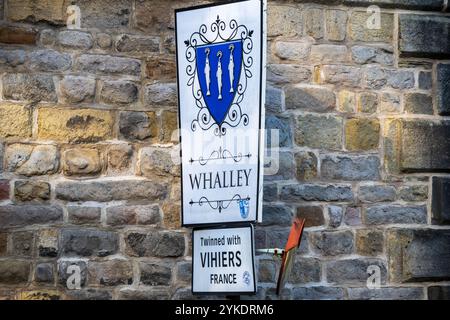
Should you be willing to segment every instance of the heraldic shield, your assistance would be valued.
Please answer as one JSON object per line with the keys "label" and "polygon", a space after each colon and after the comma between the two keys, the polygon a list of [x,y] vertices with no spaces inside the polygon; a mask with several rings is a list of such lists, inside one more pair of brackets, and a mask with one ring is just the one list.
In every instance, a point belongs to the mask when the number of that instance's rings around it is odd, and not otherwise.
{"label": "heraldic shield", "polygon": [[217,124],[221,125],[225,118],[234,100],[238,87],[241,74],[243,55],[243,49],[242,40],[236,40],[197,46],[196,49],[196,60],[198,80],[204,101],[211,115]]}

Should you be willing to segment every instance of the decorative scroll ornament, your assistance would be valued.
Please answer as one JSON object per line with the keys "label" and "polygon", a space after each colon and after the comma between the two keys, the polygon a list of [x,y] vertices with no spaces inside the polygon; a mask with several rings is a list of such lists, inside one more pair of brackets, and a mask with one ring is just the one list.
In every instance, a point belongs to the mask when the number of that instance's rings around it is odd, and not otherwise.
{"label": "decorative scroll ornament", "polygon": [[247,114],[242,112],[241,107],[248,81],[252,76],[251,68],[254,60],[250,54],[253,48],[252,34],[254,30],[248,30],[246,26],[240,25],[233,19],[227,24],[218,17],[208,28],[206,24],[201,25],[198,32],[194,32],[189,39],[184,41],[187,47],[185,56],[188,62],[186,73],[188,77],[187,85],[191,87],[192,92],[198,112],[196,117],[191,123],[191,128],[193,132],[200,128],[205,131],[213,128],[215,136],[225,136],[228,127],[236,127],[241,124],[248,126],[249,118]]}
{"label": "decorative scroll ornament", "polygon": [[218,150],[214,150],[210,155],[208,158],[200,157],[197,159],[192,159],[192,157],[189,161],[191,164],[195,162],[198,162],[201,166],[206,165],[209,161],[220,160],[233,159],[234,162],[239,162],[244,158],[250,158],[252,154],[248,153],[244,155],[243,156],[240,152],[234,155],[227,149],[222,149],[222,147],[219,147]]}
{"label": "decorative scroll ornament", "polygon": [[192,206],[192,205],[196,205],[203,206],[204,204],[208,204],[210,208],[214,210],[218,210],[220,214],[224,209],[226,209],[229,207],[231,203],[235,202],[239,205],[242,201],[249,201],[251,197],[247,197],[243,198],[238,194],[236,194],[230,199],[209,200],[207,197],[203,196],[197,201],[192,200],[188,203]]}

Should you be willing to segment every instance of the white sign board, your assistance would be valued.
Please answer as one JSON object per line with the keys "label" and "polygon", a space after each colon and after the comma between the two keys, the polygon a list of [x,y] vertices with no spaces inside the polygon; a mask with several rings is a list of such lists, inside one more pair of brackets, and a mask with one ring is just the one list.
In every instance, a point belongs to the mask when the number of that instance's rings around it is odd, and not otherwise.
{"label": "white sign board", "polygon": [[178,99],[181,148],[182,194],[182,222],[184,226],[206,224],[261,221],[263,160],[264,148],[265,40],[266,9],[263,0],[248,0],[226,4],[210,5],[193,8],[176,10],[176,32]]}
{"label": "white sign board", "polygon": [[247,294],[256,292],[256,284],[254,264],[254,257],[253,226],[250,225],[242,227],[214,228],[208,229],[193,229],[193,248],[192,257],[193,261],[192,291],[197,294],[206,293],[213,293],[217,294],[224,293]]}

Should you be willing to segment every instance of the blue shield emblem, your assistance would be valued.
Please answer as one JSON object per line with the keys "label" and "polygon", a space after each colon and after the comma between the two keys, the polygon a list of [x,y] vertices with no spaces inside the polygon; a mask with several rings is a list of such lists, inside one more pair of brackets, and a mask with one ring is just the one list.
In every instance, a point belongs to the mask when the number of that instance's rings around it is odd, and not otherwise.
{"label": "blue shield emblem", "polygon": [[196,61],[198,78],[203,98],[208,109],[212,117],[218,125],[222,124],[235,97],[237,90],[241,73],[243,52],[242,51],[242,40],[229,41],[198,46],[196,48]]}

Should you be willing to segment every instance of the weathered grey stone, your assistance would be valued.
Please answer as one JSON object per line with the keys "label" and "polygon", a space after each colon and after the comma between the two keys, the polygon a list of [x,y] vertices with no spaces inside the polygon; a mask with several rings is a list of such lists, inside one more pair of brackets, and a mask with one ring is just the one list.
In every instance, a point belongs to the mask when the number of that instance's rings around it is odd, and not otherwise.
{"label": "weathered grey stone", "polygon": [[44,49],[31,52],[28,56],[28,60],[27,65],[30,70],[35,71],[47,71],[45,72],[54,71],[62,71],[66,70],[70,68],[72,63],[70,55],[65,53],[60,53],[56,51],[49,49]]}
{"label": "weathered grey stone", "polygon": [[16,1],[8,1],[7,6],[7,10],[5,10],[6,17],[10,20],[15,21],[38,22],[58,25],[65,24],[64,15],[67,5],[64,0],[58,0],[50,2],[43,0],[30,1],[28,0],[18,0]]}
{"label": "weathered grey stone", "polygon": [[59,230],[55,228],[50,229],[46,228],[44,229],[40,229],[37,239],[37,246],[40,257],[56,257],[59,251],[58,238]]}
{"label": "weathered grey stone", "polygon": [[58,37],[58,42],[62,47],[72,49],[82,49],[86,50],[91,48],[93,45],[93,39],[90,33],[77,31],[73,30],[67,30],[59,32]]}
{"label": "weathered grey stone", "polygon": [[311,47],[312,42],[307,38],[305,38],[300,41],[279,41],[275,42],[274,47],[274,51],[276,55],[280,58],[284,60],[301,61],[305,60],[309,55]]}
{"label": "weathered grey stone", "polygon": [[66,75],[60,82],[60,91],[62,96],[63,102],[70,103],[93,102],[95,93],[95,89],[96,83],[94,78],[85,77],[79,76],[74,76]]}
{"label": "weathered grey stone", "polygon": [[58,155],[56,146],[50,145],[38,145],[16,144],[12,144],[7,147],[5,155],[6,170],[28,176],[54,173],[58,168]]}
{"label": "weathered grey stone", "polygon": [[387,70],[387,85],[395,89],[409,89],[414,87],[415,80],[414,76],[414,72],[410,71],[402,70]]}
{"label": "weathered grey stone", "polygon": [[148,106],[175,106],[177,103],[177,88],[175,83],[157,83],[153,84],[150,84],[144,87],[144,103]]}
{"label": "weathered grey stone", "polygon": [[111,47],[112,43],[112,39],[110,35],[106,33],[98,33],[96,36],[96,42],[99,47],[103,49],[105,49]]}
{"label": "weathered grey stone", "polygon": [[282,35],[287,37],[291,36],[302,35],[303,31],[303,27],[302,10],[295,6],[280,5],[274,4],[269,4],[267,9],[268,13],[267,14],[268,20],[267,25],[268,35],[269,37]]}
{"label": "weathered grey stone", "polygon": [[133,283],[133,267],[131,261],[115,259],[113,260],[97,262],[89,262],[88,267],[88,278],[90,284],[107,286],[130,285]]}
{"label": "weathered grey stone", "polygon": [[389,66],[393,64],[394,61],[393,50],[388,50],[387,48],[379,47],[366,46],[356,45],[351,48],[352,56],[353,61],[360,64],[376,63]]}
{"label": "weathered grey stone", "polygon": [[350,185],[317,185],[307,184],[289,184],[281,187],[280,198],[283,200],[293,201],[297,201],[300,199],[307,201],[353,201],[353,193]]}
{"label": "weathered grey stone", "polygon": [[305,227],[310,227],[321,226],[325,224],[325,220],[323,212],[323,208],[320,206],[307,206],[303,205],[296,208],[296,217],[301,219],[305,219]]}
{"label": "weathered grey stone", "polygon": [[259,283],[271,283],[275,282],[276,267],[274,261],[263,259],[261,259],[257,261],[257,278]]}
{"label": "weathered grey stone", "polygon": [[313,232],[310,237],[313,250],[322,255],[329,256],[333,256],[353,253],[354,247],[353,233],[350,231],[320,231],[318,232]]}
{"label": "weathered grey stone", "polygon": [[267,86],[266,89],[266,97],[265,106],[267,111],[277,113],[282,112],[284,104],[284,100],[285,96],[283,90],[280,89],[272,86]]}
{"label": "weathered grey stone", "polygon": [[112,300],[112,292],[108,291],[109,290],[96,289],[92,289],[88,288],[90,289],[72,290],[67,290],[65,294],[66,297],[70,300]]}
{"label": "weathered grey stone", "polygon": [[5,232],[0,232],[0,257],[4,256],[7,254],[8,248],[8,234]]}
{"label": "weathered grey stone", "polygon": [[176,278],[177,282],[179,282],[190,283],[192,276],[192,262],[190,261],[184,261],[177,263],[176,270]]}
{"label": "weathered grey stone", "polygon": [[117,233],[92,229],[84,229],[66,228],[61,231],[60,242],[62,250],[62,254],[65,256],[97,256],[102,257],[114,254],[119,250],[119,238]]}
{"label": "weathered grey stone", "polygon": [[326,10],[325,20],[327,25],[325,26],[326,30],[327,39],[333,41],[343,41],[346,37],[346,29],[348,17],[347,16],[347,12],[344,10]]}
{"label": "weathered grey stone", "polygon": [[379,26],[374,23],[373,19],[373,14],[369,11],[355,11],[351,14],[350,21],[350,27],[349,25],[350,36],[354,41],[377,42],[385,42],[389,43],[393,40],[394,20],[394,15],[389,13],[380,13],[380,22]]}
{"label": "weathered grey stone", "polygon": [[141,62],[136,59],[122,57],[102,55],[94,54],[83,54],[77,59],[76,63],[78,71],[86,72],[102,74],[119,74],[139,76],[141,69]]}
{"label": "weathered grey stone", "polygon": [[94,2],[86,0],[77,0],[72,2],[80,7],[81,14],[81,26],[84,28],[96,28],[108,30],[113,30],[122,27],[127,27],[132,13],[132,3],[126,0],[99,0]]}
{"label": "weathered grey stone", "polygon": [[312,45],[311,51],[310,60],[314,62],[329,63],[333,63],[344,62],[348,61],[348,51],[347,47],[343,45],[325,44]]}
{"label": "weathered grey stone", "polygon": [[168,300],[171,296],[168,289],[164,289],[160,287],[152,288],[142,288],[136,289],[128,287],[120,289],[119,293],[118,298],[122,300]]}
{"label": "weathered grey stone", "polygon": [[379,111],[382,113],[400,113],[401,111],[401,98],[399,94],[395,93],[388,92],[384,92],[381,96],[380,106]]}
{"label": "weathered grey stone", "polygon": [[450,178],[442,177],[433,177],[432,180],[432,224],[438,224],[445,225],[450,224],[450,200],[449,196],[450,192]]}
{"label": "weathered grey stone", "polygon": [[[437,64],[436,70],[437,74],[436,89],[436,100],[437,110],[439,115],[446,116],[450,115],[450,64]],[[450,21],[448,30],[450,30]]]}
{"label": "weathered grey stone", "polygon": [[140,284],[155,286],[160,285],[165,286],[169,286],[172,278],[172,272],[170,267],[159,263],[146,262],[142,262],[139,264],[140,272]]}
{"label": "weathered grey stone", "polygon": [[278,204],[268,205],[270,204],[263,204],[263,218],[262,225],[267,226],[271,225],[284,226],[290,226],[292,222],[292,210],[290,207]]}
{"label": "weathered grey stone", "polygon": [[390,276],[390,281],[394,283],[402,282],[447,281],[450,279],[450,270],[448,267],[450,264],[450,230],[428,229],[393,229],[388,231],[387,236],[387,252]]}
{"label": "weathered grey stone", "polygon": [[120,180],[116,181],[110,180],[105,181],[81,182],[63,182],[56,185],[56,196],[58,199],[70,201],[99,201],[104,202],[116,200],[162,200],[166,198],[168,191],[166,185],[146,180]]}
{"label": "weathered grey stone", "polygon": [[95,207],[75,206],[68,206],[67,209],[68,211],[69,221],[74,224],[96,224],[100,222],[101,211],[101,207]]}
{"label": "weathered grey stone", "polygon": [[332,206],[328,206],[328,216],[329,226],[333,228],[338,228],[341,224],[343,217],[343,208],[339,206],[335,206],[331,205]]}
{"label": "weathered grey stone", "polygon": [[315,77],[317,82],[320,83],[338,84],[339,85],[351,87],[360,87],[362,76],[362,70],[358,67],[343,65],[335,64],[337,65],[324,65],[316,67],[315,72]]}
{"label": "weathered grey stone", "polygon": [[399,50],[401,56],[414,57],[446,57],[450,56],[450,41],[448,37],[442,36],[449,33],[450,27],[450,19],[446,16],[439,16],[408,14],[399,14]]}
{"label": "weathered grey stone", "polygon": [[13,50],[6,50],[2,48],[1,50],[0,48],[0,66],[2,66],[2,70],[5,67],[14,67],[22,65],[25,63],[27,57],[27,53],[23,50],[19,49]]}
{"label": "weathered grey stone", "polygon": [[136,224],[145,225],[157,224],[161,222],[161,216],[160,211],[158,205],[139,205],[135,206],[122,206],[108,207],[106,210],[106,223],[113,226],[134,225]]}
{"label": "weathered grey stone", "polygon": [[16,232],[12,234],[12,251],[13,255],[26,257],[30,257],[33,253],[34,241],[34,233],[32,232],[25,231],[23,232]]}
{"label": "weathered grey stone", "polygon": [[31,101],[36,102],[42,101],[43,102],[54,102],[58,99],[55,90],[55,86],[51,75],[37,74],[7,74],[3,76],[3,95],[6,99]]}
{"label": "weathered grey stone", "polygon": [[431,286],[429,287],[428,288],[428,299],[431,300],[449,300],[450,298],[450,286]]}
{"label": "weathered grey stone", "polygon": [[352,285],[362,284],[366,285],[368,279],[370,275],[368,267],[371,266],[376,266],[380,268],[380,281],[382,285],[386,283],[387,273],[385,264],[382,260],[370,258],[371,259],[348,259],[335,261],[331,261],[326,264],[326,276],[329,283]]}
{"label": "weathered grey stone", "polygon": [[305,151],[301,151],[297,153],[296,152],[295,156],[297,172],[296,173],[297,179],[301,181],[311,181],[317,177],[317,169],[318,163],[317,156],[313,152]]}
{"label": "weathered grey stone", "polygon": [[362,288],[349,288],[348,293],[349,299],[354,300],[420,300],[424,299],[424,289],[419,287],[383,287],[378,289]]}
{"label": "weathered grey stone", "polygon": [[370,150],[377,149],[379,145],[380,135],[380,124],[378,119],[362,118],[354,118],[348,119],[345,123],[345,145],[347,150],[352,151],[357,151]]}
{"label": "weathered grey stone", "polygon": [[395,187],[391,186],[381,185],[361,185],[359,191],[359,199],[363,202],[378,202],[391,201],[395,201],[396,195],[396,191]]}
{"label": "weathered grey stone", "polygon": [[119,128],[121,138],[129,140],[143,140],[149,138],[156,137],[157,133],[157,128],[156,117],[154,113],[150,113],[129,111],[125,111],[120,113],[120,117]]}
{"label": "weathered grey stone", "polygon": [[353,226],[358,226],[362,224],[361,215],[361,208],[359,207],[354,207],[350,206],[346,208],[346,209],[344,217],[344,222],[346,225]]}
{"label": "weathered grey stone", "polygon": [[364,92],[359,94],[358,99],[358,112],[370,113],[374,113],[377,112],[378,104],[378,95],[375,93],[368,92]]}
{"label": "weathered grey stone", "polygon": [[102,169],[102,162],[99,151],[93,148],[75,148],[66,150],[63,154],[63,170],[64,174],[70,176],[75,175],[92,175],[99,174]]}
{"label": "weathered grey stone", "polygon": [[172,149],[163,148],[145,147],[140,150],[139,163],[139,173],[144,176],[151,178],[156,175],[161,176],[165,176],[169,175],[180,176],[180,166],[175,164],[172,157]]}
{"label": "weathered grey stone", "polygon": [[386,86],[387,82],[387,76],[385,71],[386,70],[376,66],[370,66],[366,68],[365,69],[365,73],[364,86],[371,89],[380,89]]}
{"label": "weathered grey stone", "polygon": [[113,144],[108,147],[107,156],[107,163],[109,171],[118,172],[124,172],[129,171],[133,156],[133,146],[126,144]]}
{"label": "weathered grey stone", "polygon": [[135,83],[130,81],[116,80],[109,81],[105,81],[102,86],[100,97],[103,102],[111,104],[128,104],[132,103],[136,101],[138,97],[138,88]]}
{"label": "weathered grey stone", "polygon": [[404,109],[406,113],[419,114],[433,114],[433,106],[432,99],[431,95],[420,93],[407,93],[404,97]]}
{"label": "weathered grey stone", "polygon": [[14,285],[27,283],[30,271],[31,263],[30,261],[16,260],[0,260],[0,283]]}
{"label": "weathered grey stone", "polygon": [[30,205],[8,205],[0,206],[0,219],[2,222],[0,228],[19,227],[27,226],[35,224],[48,224],[62,222],[63,218],[63,212],[61,207],[57,205],[41,205],[34,204]]}
{"label": "weathered grey stone", "polygon": [[56,34],[54,30],[52,29],[45,29],[40,32],[40,43],[43,45],[47,46],[54,45],[54,44],[56,41]]}
{"label": "weathered grey stone", "polygon": [[366,209],[364,217],[364,223],[368,225],[396,224],[425,224],[427,221],[427,211],[426,206],[411,206],[389,205],[379,205],[377,206],[373,206]]}
{"label": "weathered grey stone", "polygon": [[344,0],[344,4],[351,6],[360,6],[364,7],[365,6],[376,5],[385,8],[399,8],[421,10],[432,10],[441,11],[443,4],[443,0]]}
{"label": "weathered grey stone", "polygon": [[345,292],[343,288],[334,287],[318,286],[314,286],[312,287],[294,287],[292,290],[293,299],[302,300],[342,300],[345,296]]}
{"label": "weathered grey stone", "polygon": [[320,282],[322,270],[320,260],[314,258],[310,258],[296,257],[289,277],[288,282],[295,284],[301,284],[313,282]]}
{"label": "weathered grey stone", "polygon": [[430,72],[424,71],[420,71],[419,74],[418,80],[418,84],[419,88],[424,90],[428,90],[432,88],[432,73]]}
{"label": "weathered grey stone", "polygon": [[122,52],[159,52],[160,41],[160,37],[150,36],[145,36],[131,35],[125,34],[120,36],[117,40],[115,45],[117,51]]}
{"label": "weathered grey stone", "polygon": [[50,200],[50,184],[46,182],[42,181],[26,180],[18,180],[20,181],[15,181],[14,185],[14,189],[15,199],[20,201],[43,200]]}
{"label": "weathered grey stone", "polygon": [[86,261],[76,260],[58,260],[58,283],[66,287],[67,287],[68,278],[75,272],[73,270],[69,270],[67,269],[71,266],[75,266],[79,267],[80,271],[80,286],[83,287],[86,285],[87,279],[87,265]]}
{"label": "weathered grey stone", "polygon": [[450,167],[450,121],[446,121],[436,122],[424,120],[403,120],[401,124],[400,146],[401,146],[400,170],[406,172],[422,172],[447,171]]}
{"label": "weathered grey stone", "polygon": [[269,64],[267,67],[267,82],[277,84],[296,83],[309,83],[311,80],[312,72],[310,67],[291,64]]}
{"label": "weathered grey stone", "polygon": [[285,90],[285,101],[287,109],[298,109],[316,112],[327,112],[336,107],[336,98],[335,94],[331,90],[324,88],[305,86],[293,85],[295,86],[288,86]]}
{"label": "weathered grey stone", "polygon": [[[289,180],[295,178],[295,165],[294,158],[292,153],[288,151],[278,152],[278,160],[277,164],[273,164],[274,167],[270,169],[271,174],[265,173],[265,180],[269,181],[276,180]],[[279,169],[275,172],[271,172],[275,170],[273,169]],[[276,160],[271,160],[274,161]]]}
{"label": "weathered grey stone", "polygon": [[412,186],[408,186],[402,187],[399,191],[399,198],[405,201],[411,202],[414,201],[426,201],[428,198],[428,186],[426,185],[416,185]]}
{"label": "weathered grey stone", "polygon": [[155,0],[150,2],[146,1],[138,1],[135,5],[135,23],[139,29],[151,34],[159,34],[163,32],[174,28],[174,15],[168,15],[167,12],[174,9],[178,6],[163,0]]}
{"label": "weathered grey stone", "polygon": [[278,197],[278,188],[276,183],[268,183],[264,182],[263,191],[263,200],[266,201],[276,201]]}
{"label": "weathered grey stone", "polygon": [[309,114],[307,115],[299,116],[297,120],[297,125],[295,133],[295,140],[298,145],[324,149],[338,150],[342,148],[342,128],[343,124],[342,118],[329,115],[322,116]]}
{"label": "weathered grey stone", "polygon": [[125,239],[128,255],[141,257],[145,256],[166,257],[174,257],[183,256],[185,249],[185,244],[184,235],[176,232],[162,231],[151,231],[153,232],[146,233],[130,232],[125,237]]}
{"label": "weathered grey stone", "polygon": [[323,10],[316,8],[307,8],[304,12],[305,28],[304,33],[316,39],[322,39],[324,35],[324,17]]}
{"label": "weathered grey stone", "polygon": [[39,283],[54,283],[55,279],[54,278],[54,268],[52,263],[39,263],[36,267],[35,269],[34,280]]}
{"label": "weathered grey stone", "polygon": [[321,174],[323,178],[335,180],[347,180],[351,181],[368,180],[380,180],[380,175],[379,171],[380,165],[380,159],[376,156],[361,156],[325,155],[321,161]]}
{"label": "weathered grey stone", "polygon": [[[291,119],[287,117],[284,117],[272,115],[267,115],[265,119],[266,141],[266,148],[291,147],[292,147],[292,128]],[[272,143],[272,135],[278,135],[278,145],[275,144],[275,138]]]}
{"label": "weathered grey stone", "polygon": [[364,229],[357,229],[356,232],[356,252],[361,255],[366,256],[376,256],[383,253],[384,241],[384,236],[382,230]]}

